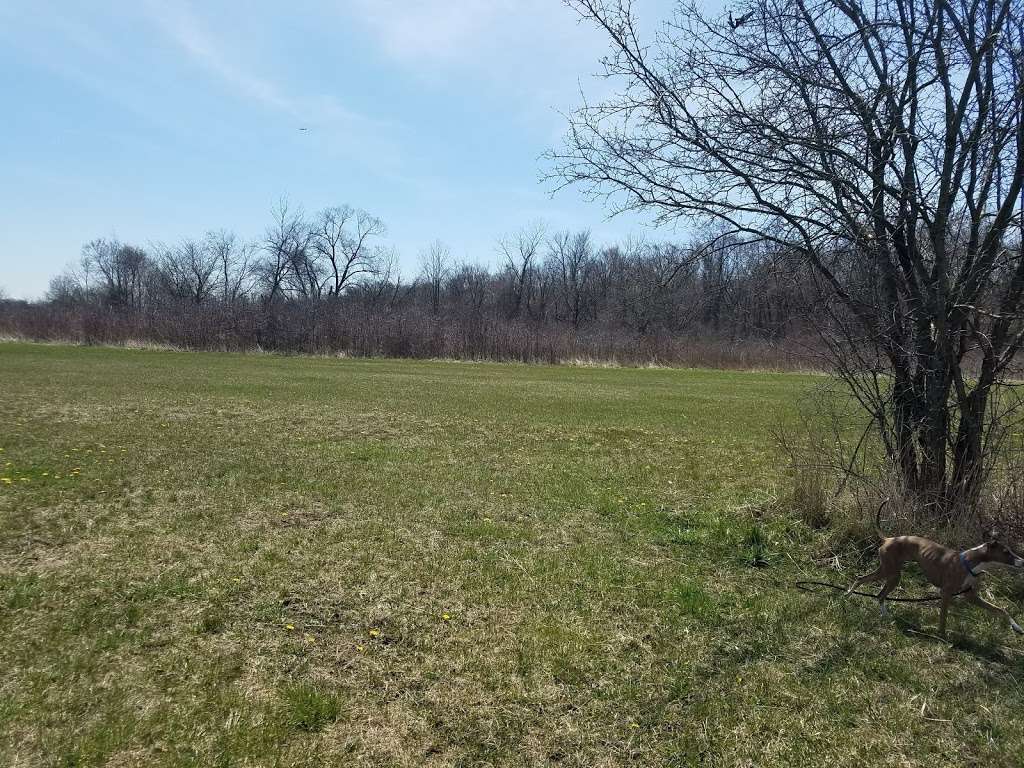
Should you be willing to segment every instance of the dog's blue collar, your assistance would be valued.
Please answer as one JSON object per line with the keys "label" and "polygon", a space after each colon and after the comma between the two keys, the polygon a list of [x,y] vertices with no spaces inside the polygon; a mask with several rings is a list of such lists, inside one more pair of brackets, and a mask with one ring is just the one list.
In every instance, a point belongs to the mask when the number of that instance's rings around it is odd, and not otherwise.
{"label": "dog's blue collar", "polygon": [[978,574],[973,571],[968,561],[965,556],[965,552],[959,552],[959,558],[962,565],[967,572],[973,577],[977,578]]}

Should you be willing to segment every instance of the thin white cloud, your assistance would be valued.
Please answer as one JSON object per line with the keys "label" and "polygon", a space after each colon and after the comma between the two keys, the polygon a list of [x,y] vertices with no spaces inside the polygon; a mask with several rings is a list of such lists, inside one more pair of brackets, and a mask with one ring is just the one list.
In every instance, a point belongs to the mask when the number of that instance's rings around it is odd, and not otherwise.
{"label": "thin white cloud", "polygon": [[543,62],[549,63],[568,53],[578,53],[581,39],[572,11],[555,0],[348,0],[344,3],[351,17],[368,29],[387,55],[401,61],[422,64],[470,63],[484,68],[497,61],[503,66],[509,63],[509,57],[518,58],[519,67],[537,64],[537,53]]}
{"label": "thin white cloud", "polygon": [[223,42],[216,39],[206,30],[199,19],[187,4],[149,0],[146,5],[150,15],[164,33],[180,46],[193,62],[217,76],[226,84],[244,96],[295,117],[300,116],[293,101],[281,93],[278,87],[270,81],[248,71],[226,57]]}
{"label": "thin white cloud", "polygon": [[237,41],[225,39],[214,34],[187,2],[148,0],[146,6],[150,17],[160,30],[181,49],[192,63],[210,74],[238,96],[251,101],[291,119],[297,127],[309,127],[336,146],[341,145],[349,153],[363,155],[372,152],[377,159],[395,167],[400,161],[397,143],[388,136],[400,127],[391,122],[377,119],[346,108],[331,94],[304,94],[300,88],[290,88],[259,73],[242,62],[246,57],[231,47]]}
{"label": "thin white cloud", "polygon": [[452,60],[466,56],[468,49],[476,50],[482,36],[502,14],[514,6],[507,0],[353,0],[352,7],[355,15],[370,28],[388,54],[396,58],[411,60],[426,58],[437,61]]}
{"label": "thin white cloud", "polygon": [[407,76],[444,91],[457,82],[469,101],[480,99],[484,104],[501,93],[507,118],[522,130],[552,135],[565,126],[557,111],[570,109],[578,100],[579,79],[597,70],[598,60],[605,50],[605,41],[591,27],[579,24],[575,13],[557,0],[340,0],[346,22],[362,32],[381,56],[404,70]]}

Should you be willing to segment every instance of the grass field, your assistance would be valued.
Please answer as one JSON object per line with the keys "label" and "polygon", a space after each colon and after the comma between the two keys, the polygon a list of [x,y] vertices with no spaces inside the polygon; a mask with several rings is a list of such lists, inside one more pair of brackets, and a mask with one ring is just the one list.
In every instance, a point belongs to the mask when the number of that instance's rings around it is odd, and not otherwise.
{"label": "grass field", "polygon": [[[785,492],[784,465],[768,435],[815,380],[797,375],[308,359],[0,344],[0,655],[0,766],[627,765],[1012,766],[1024,755],[1024,645],[998,621],[963,607],[951,615],[952,646],[940,645],[878,618],[874,604],[800,593],[786,585],[796,577],[845,580],[860,563],[843,562],[844,574],[814,565],[822,537],[784,514],[758,520],[758,505]],[[934,608],[896,607],[898,618],[932,629]],[[769,567],[751,567],[757,541]],[[1005,580],[999,600],[1020,599]]]}

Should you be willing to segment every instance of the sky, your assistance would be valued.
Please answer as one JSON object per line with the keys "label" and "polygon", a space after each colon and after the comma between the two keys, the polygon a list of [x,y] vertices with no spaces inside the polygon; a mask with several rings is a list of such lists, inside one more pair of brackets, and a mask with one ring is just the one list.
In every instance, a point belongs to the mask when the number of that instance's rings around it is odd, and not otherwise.
{"label": "sky", "polygon": [[[435,238],[447,243],[455,260],[497,264],[496,241],[502,235],[539,220],[553,229],[589,228],[601,242],[634,236],[669,237],[635,216],[610,218],[602,206],[572,189],[552,195],[552,184],[542,182],[542,152],[559,144],[566,124],[562,114],[580,103],[581,90],[592,101],[608,91],[608,83],[595,77],[606,40],[558,0],[311,0],[228,2],[209,0],[0,0],[0,169],[0,288],[15,298],[39,298],[53,275],[77,260],[84,242],[101,236],[144,245],[226,228],[253,240],[268,226],[272,207],[283,197],[309,212],[344,203],[381,217],[388,226],[387,244],[397,247],[405,277],[415,277],[419,253]],[[668,16],[671,0],[634,0],[645,26]]]}

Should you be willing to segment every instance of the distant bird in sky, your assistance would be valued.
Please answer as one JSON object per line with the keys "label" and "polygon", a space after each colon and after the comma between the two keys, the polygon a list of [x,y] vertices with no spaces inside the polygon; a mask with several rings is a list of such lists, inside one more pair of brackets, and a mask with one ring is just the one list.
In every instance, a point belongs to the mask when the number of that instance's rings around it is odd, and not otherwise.
{"label": "distant bird in sky", "polygon": [[734,30],[751,19],[753,17],[755,12],[751,11],[734,20],[734,19],[730,10],[728,18],[730,26]]}
{"label": "distant bird in sky", "polygon": [[308,132],[310,128],[306,127],[300,127],[298,130],[301,132]]}

